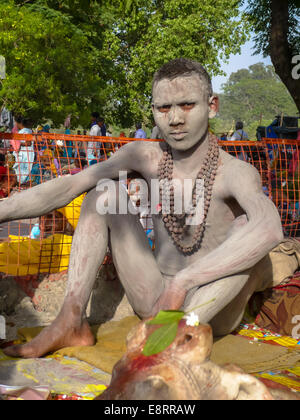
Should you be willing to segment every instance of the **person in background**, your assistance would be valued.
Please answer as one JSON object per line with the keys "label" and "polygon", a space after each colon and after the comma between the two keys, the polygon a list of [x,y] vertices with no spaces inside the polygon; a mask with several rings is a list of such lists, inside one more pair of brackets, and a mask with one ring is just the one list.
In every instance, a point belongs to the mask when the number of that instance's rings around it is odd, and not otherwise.
{"label": "person in background", "polygon": [[14,120],[14,125],[12,129],[12,133],[15,134],[17,134],[19,131],[17,123],[15,119]]}
{"label": "person in background", "polygon": [[37,185],[43,182],[50,180],[58,176],[57,166],[55,163],[55,159],[53,151],[49,149],[45,149],[38,152],[38,156],[34,165],[31,171],[31,179],[33,184]]}
{"label": "person in background", "polygon": [[37,151],[44,150],[47,148],[48,144],[47,139],[42,136],[43,133],[49,133],[50,131],[50,126],[48,125],[44,126],[40,125],[36,128],[36,133],[42,135],[36,137],[36,145]]}
{"label": "person in background", "polygon": [[227,141],[227,135],[228,134],[224,133],[222,135],[221,133],[220,140],[223,141]]}
{"label": "person in background", "polygon": [[62,169],[62,175],[69,175],[67,174],[73,175],[77,174],[79,172],[84,169],[87,165],[86,156],[84,152],[81,152],[78,158],[75,159],[73,164],[64,166]]}
{"label": "person in background", "polygon": [[134,138],[141,139],[146,139],[147,137],[146,133],[145,132],[142,128],[142,124],[140,122],[136,124],[136,130]]}
{"label": "person in background", "polygon": [[101,131],[101,135],[102,137],[106,137],[107,135],[107,130],[106,126],[104,122],[104,118],[100,117],[99,116],[97,123],[98,121],[98,126],[100,127]]}
{"label": "person in background", "polygon": [[[75,142],[74,143],[75,150],[74,155],[74,157],[77,158],[82,152],[83,154],[83,142],[79,140]],[[81,130],[77,130],[77,136],[81,136],[82,134],[81,135]]]}
{"label": "person in background", "polygon": [[[110,143],[102,142],[97,144],[98,152],[98,157],[103,157],[105,154],[105,150],[107,150],[111,145]],[[97,120],[99,128],[100,128],[101,132],[100,136],[102,137],[106,137],[107,135],[107,130],[106,126],[104,122],[104,118],[100,117],[99,118],[98,120]],[[112,135],[109,132],[110,136]]]}
{"label": "person in background", "polygon": [[[16,116],[15,119],[15,124],[12,131],[13,134],[18,134],[22,123],[23,118],[20,116]],[[18,153],[20,149],[21,145],[21,140],[16,140],[12,139],[14,140],[10,140],[10,145],[12,148],[14,152]]]}
{"label": "person in background", "polygon": [[15,175],[11,169],[6,165],[6,158],[4,154],[0,154],[0,199],[4,198],[8,196],[12,188],[16,185],[17,181],[17,179]]}
{"label": "person in background", "polygon": [[94,125],[98,125],[97,122],[100,117],[100,114],[97,112],[92,112],[91,115],[91,130]]}
{"label": "person in background", "polygon": [[[235,128],[236,130],[233,135],[228,139],[231,141],[242,141],[249,140],[249,136],[248,135],[243,129],[244,127],[243,123],[244,122],[238,121]],[[248,160],[248,154],[244,151],[242,147],[240,147],[238,148],[242,150],[235,156],[239,159],[247,162]]]}
{"label": "person in background", "polygon": [[244,127],[243,122],[239,121],[236,124],[236,130],[230,139],[232,141],[242,141],[249,140],[249,136],[248,135],[243,129]]}
{"label": "person in background", "polygon": [[42,132],[45,133],[50,133],[50,130],[51,128],[47,123],[44,127],[43,125]]}
{"label": "person in background", "polygon": [[[63,157],[66,158],[71,158],[73,155],[73,142],[70,140],[66,140],[65,145],[66,143],[66,146],[64,150]],[[65,128],[65,135],[71,135],[71,131],[68,127],[66,130]]]}
{"label": "person in background", "polygon": [[[12,139],[11,141],[10,139],[10,146],[13,150],[14,151],[18,152],[20,147],[20,141]],[[11,134],[18,134],[19,131],[17,123],[15,119],[14,120],[14,125],[11,132],[13,133]]]}
{"label": "person in background", "polygon": [[[87,143],[87,148],[86,155],[88,159],[89,164],[92,165],[97,163],[97,159],[99,156],[99,149],[102,145],[95,141],[91,141]],[[91,127],[89,135],[92,137],[98,137],[102,135],[100,126],[98,124],[100,117],[98,112],[93,112],[91,115]]]}
{"label": "person in background", "polygon": [[[29,179],[29,178],[34,161],[35,155],[34,148],[31,140],[25,140],[21,142],[21,146],[18,152],[14,152],[16,162],[13,168],[17,176],[18,181],[20,185],[26,183]],[[19,134],[32,134],[31,124],[30,120],[22,118],[17,119],[18,130],[19,128]]]}
{"label": "person in background", "polygon": [[74,168],[70,170],[70,174],[73,175],[74,175],[86,168],[87,164],[86,157],[84,152],[81,152],[80,154],[80,158],[77,159],[76,158],[74,163],[75,167]]}

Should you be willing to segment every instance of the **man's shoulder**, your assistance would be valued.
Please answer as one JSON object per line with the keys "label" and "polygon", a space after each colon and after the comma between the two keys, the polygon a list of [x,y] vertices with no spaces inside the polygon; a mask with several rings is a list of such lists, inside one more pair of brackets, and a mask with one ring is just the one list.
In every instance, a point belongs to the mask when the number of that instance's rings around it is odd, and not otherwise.
{"label": "man's shoulder", "polygon": [[131,151],[142,152],[147,152],[158,151],[160,148],[159,142],[145,141],[142,139],[134,141],[132,141],[123,146],[122,149],[126,149]]}
{"label": "man's shoulder", "polygon": [[243,176],[251,177],[252,176],[256,177],[259,176],[259,172],[254,166],[249,163],[234,157],[222,150],[220,150],[221,166],[222,170],[222,174],[228,177],[232,178],[232,176],[236,175],[236,178]]}

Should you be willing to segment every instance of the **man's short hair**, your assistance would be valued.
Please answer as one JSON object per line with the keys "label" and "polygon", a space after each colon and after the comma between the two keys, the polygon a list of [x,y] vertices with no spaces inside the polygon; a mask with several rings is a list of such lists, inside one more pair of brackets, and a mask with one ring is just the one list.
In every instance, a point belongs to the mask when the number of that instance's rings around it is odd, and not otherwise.
{"label": "man's short hair", "polygon": [[97,112],[92,112],[91,115],[92,117],[97,119],[100,118],[100,114]]}
{"label": "man's short hair", "polygon": [[179,58],[170,61],[162,66],[154,75],[152,87],[152,90],[155,84],[164,79],[172,80],[178,77],[185,77],[197,74],[202,82],[203,81],[207,88],[209,97],[213,95],[212,83],[209,75],[203,66],[199,62],[184,58]]}
{"label": "man's short hair", "polygon": [[15,122],[18,123],[22,123],[23,119],[24,119],[23,116],[18,115],[18,116],[15,117]]}
{"label": "man's short hair", "polygon": [[137,130],[142,128],[142,123],[138,122],[137,124],[136,122],[136,128]]}
{"label": "man's short hair", "polygon": [[242,130],[244,126],[242,121],[237,121],[236,124],[236,130]]}

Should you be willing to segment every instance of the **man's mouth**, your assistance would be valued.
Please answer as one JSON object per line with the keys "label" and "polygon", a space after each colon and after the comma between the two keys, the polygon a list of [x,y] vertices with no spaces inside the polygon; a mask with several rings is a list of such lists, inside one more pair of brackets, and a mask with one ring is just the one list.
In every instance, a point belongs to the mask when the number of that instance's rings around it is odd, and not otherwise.
{"label": "man's mouth", "polygon": [[179,139],[185,137],[187,134],[187,132],[171,132],[170,135],[176,139]]}

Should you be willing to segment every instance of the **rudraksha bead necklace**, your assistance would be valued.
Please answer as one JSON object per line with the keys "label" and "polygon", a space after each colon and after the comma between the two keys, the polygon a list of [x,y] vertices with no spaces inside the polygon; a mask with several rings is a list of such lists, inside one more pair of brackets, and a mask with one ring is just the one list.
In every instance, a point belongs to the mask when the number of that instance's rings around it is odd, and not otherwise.
{"label": "rudraksha bead necklace", "polygon": [[[163,221],[166,228],[172,238],[175,245],[184,255],[191,255],[198,251],[202,242],[205,230],[207,217],[211,202],[213,186],[217,172],[219,157],[219,150],[217,138],[209,133],[209,147],[201,168],[198,174],[193,188],[192,199],[192,203],[188,211],[182,214],[175,214],[174,184],[172,186],[173,176],[173,169],[174,165],[172,151],[169,145],[166,145],[166,149],[163,154],[163,157],[159,163],[158,170],[158,176],[160,183],[160,198],[163,212],[169,196],[170,204],[170,210],[169,214],[162,214]],[[186,222],[188,217],[194,217],[200,196],[197,190],[197,180],[204,180],[204,211],[202,223],[196,226],[193,236],[192,243],[187,245],[183,241],[183,237],[189,226]]]}

